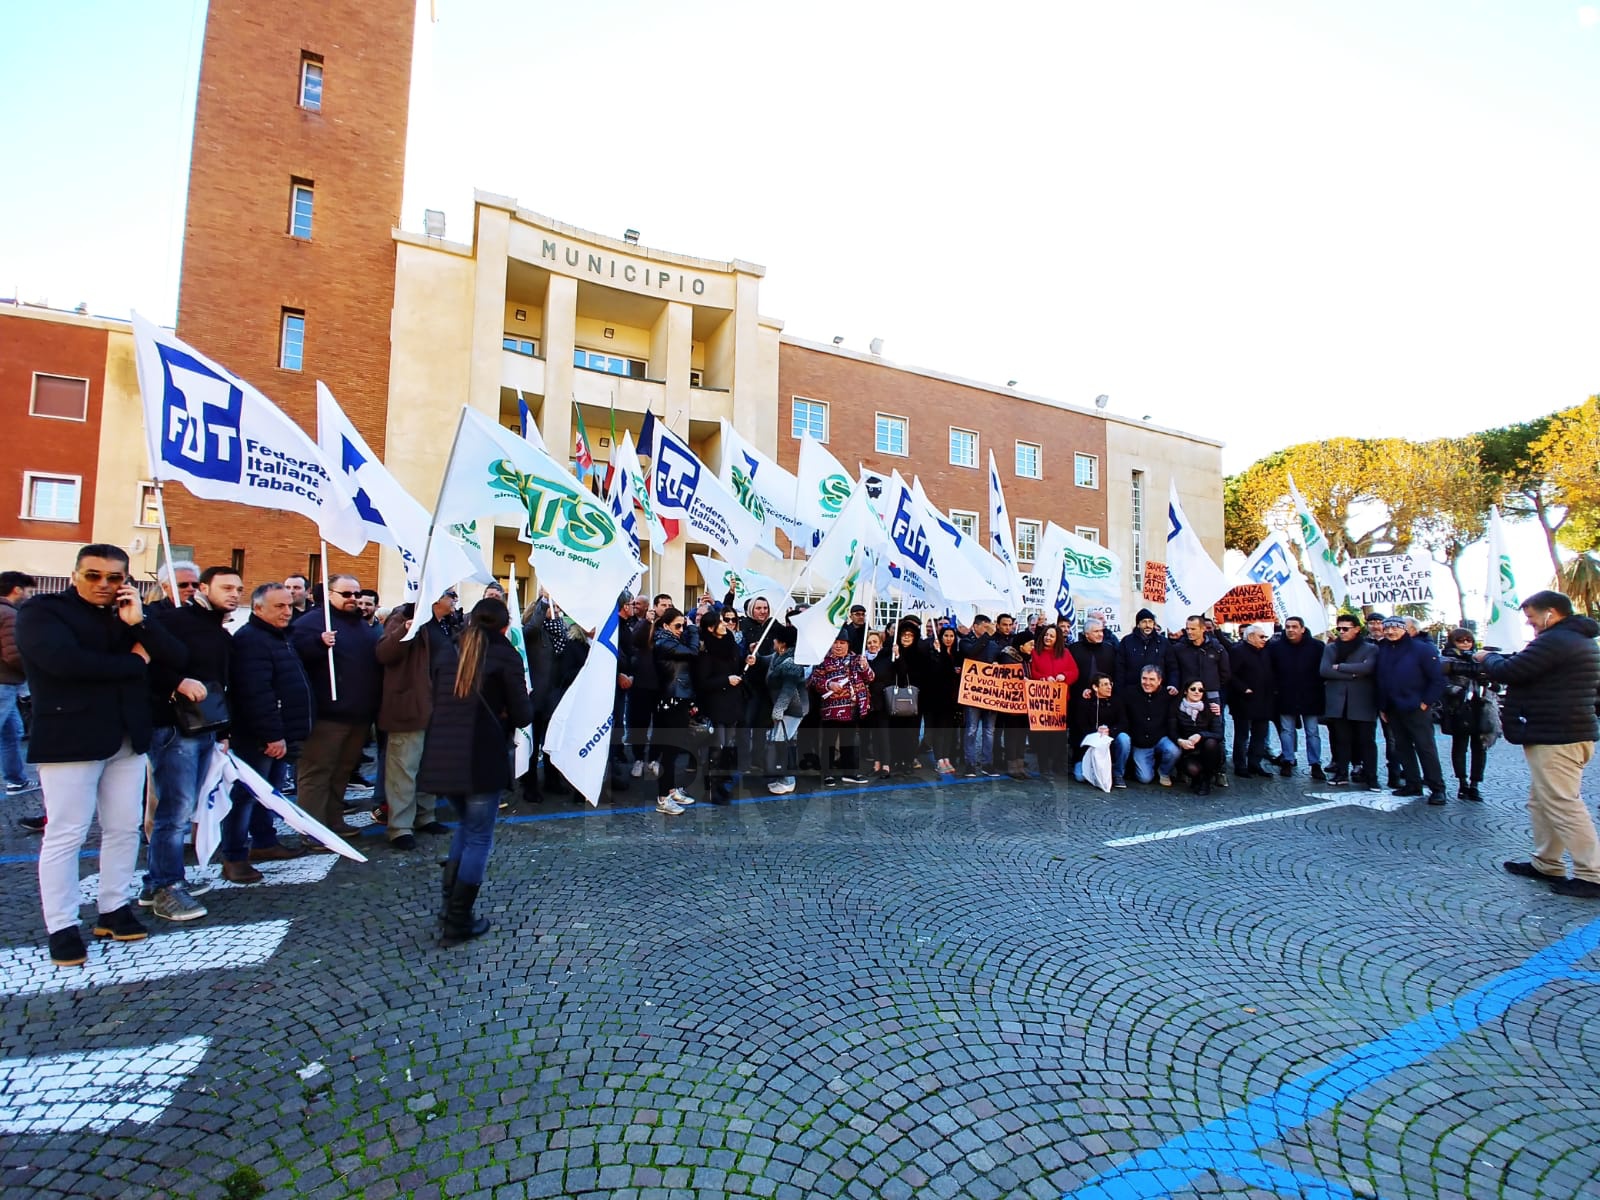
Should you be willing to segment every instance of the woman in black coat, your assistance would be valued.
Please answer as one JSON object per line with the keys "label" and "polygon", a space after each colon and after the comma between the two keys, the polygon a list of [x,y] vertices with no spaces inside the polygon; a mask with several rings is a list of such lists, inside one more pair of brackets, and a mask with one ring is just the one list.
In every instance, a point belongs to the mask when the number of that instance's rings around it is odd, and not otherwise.
{"label": "woman in black coat", "polygon": [[1192,679],[1184,685],[1176,715],[1177,743],[1181,752],[1176,768],[1177,777],[1187,780],[1191,792],[1201,795],[1209,795],[1213,776],[1220,772],[1223,758],[1223,748],[1220,715],[1212,713],[1206,695],[1206,683]]}
{"label": "woman in black coat", "polygon": [[953,626],[943,626],[938,631],[935,646],[926,658],[927,684],[922,696],[922,707],[930,742],[939,772],[953,772],[955,768],[952,759],[960,750],[962,717],[958,699],[964,656],[961,651],[959,634]]}
{"label": "woman in black coat", "polygon": [[905,619],[898,626],[898,645],[881,658],[887,657],[887,686],[916,688],[918,692],[917,711],[907,715],[894,715],[886,696],[886,720],[888,736],[888,765],[892,773],[909,774],[916,772],[920,766],[917,756],[926,697],[930,690],[931,671],[926,652],[918,637],[919,627],[915,619]]}
{"label": "woman in black coat", "polygon": [[745,719],[745,693],[743,689],[745,654],[733,634],[730,620],[715,612],[709,612],[700,621],[700,652],[694,663],[695,690],[700,716],[714,727],[713,739],[708,751],[707,779],[709,799],[715,804],[728,804],[732,799],[737,759],[738,732]]}
{"label": "woman in black coat", "polygon": [[440,917],[444,944],[451,945],[480,936],[489,929],[488,919],[474,917],[473,909],[493,843],[493,829],[502,791],[512,786],[512,738],[515,730],[533,722],[534,704],[525,684],[523,661],[506,636],[511,617],[503,601],[486,597],[475,605],[457,645],[442,647],[432,666],[433,706],[416,786],[450,800],[461,814],[444,869],[445,908]]}

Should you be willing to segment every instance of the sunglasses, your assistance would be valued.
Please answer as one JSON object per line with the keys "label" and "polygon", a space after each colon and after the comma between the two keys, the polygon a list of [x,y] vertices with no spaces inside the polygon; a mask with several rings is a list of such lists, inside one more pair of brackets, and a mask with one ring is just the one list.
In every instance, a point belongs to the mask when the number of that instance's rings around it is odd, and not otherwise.
{"label": "sunglasses", "polygon": [[346,598],[354,598],[360,595],[360,591],[334,590],[330,594]]}
{"label": "sunglasses", "polygon": [[199,586],[198,582],[181,581],[176,585],[180,589],[195,589]]}
{"label": "sunglasses", "polygon": [[1191,687],[1185,690],[1191,693],[1203,693],[1204,691],[1203,685],[1198,687]]}
{"label": "sunglasses", "polygon": [[93,570],[84,570],[79,572],[84,580],[90,583],[98,583],[102,581],[116,585],[124,583],[128,578],[127,574],[116,572],[104,573]]}

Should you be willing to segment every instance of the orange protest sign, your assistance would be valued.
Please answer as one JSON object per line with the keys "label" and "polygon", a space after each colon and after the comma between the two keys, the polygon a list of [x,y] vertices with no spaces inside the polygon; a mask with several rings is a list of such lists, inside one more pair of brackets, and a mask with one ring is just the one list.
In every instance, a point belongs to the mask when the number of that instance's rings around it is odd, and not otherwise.
{"label": "orange protest sign", "polygon": [[1068,685],[1061,680],[1025,680],[1025,689],[1030,731],[1066,731],[1067,724]]}
{"label": "orange protest sign", "polygon": [[1164,562],[1146,561],[1142,582],[1142,599],[1148,603],[1163,604],[1166,599],[1167,574]]}
{"label": "orange protest sign", "polygon": [[1253,583],[1235,586],[1216,601],[1213,607],[1213,617],[1218,624],[1245,624],[1257,622],[1273,623],[1277,619],[1274,606],[1272,585],[1267,583]]}
{"label": "orange protest sign", "polygon": [[963,667],[958,696],[958,704],[1009,714],[1020,715],[1027,711],[1024,671],[1022,664],[987,663],[969,659]]}

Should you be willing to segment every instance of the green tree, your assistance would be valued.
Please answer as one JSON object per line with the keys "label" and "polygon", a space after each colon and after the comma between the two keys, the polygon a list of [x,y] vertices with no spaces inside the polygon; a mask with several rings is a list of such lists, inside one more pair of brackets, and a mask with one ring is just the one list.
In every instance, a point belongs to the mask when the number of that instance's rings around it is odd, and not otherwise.
{"label": "green tree", "polygon": [[1556,537],[1569,516],[1554,498],[1554,487],[1544,468],[1536,462],[1533,446],[1548,433],[1553,416],[1544,416],[1530,421],[1486,430],[1478,433],[1479,459],[1489,483],[1499,498],[1503,514],[1509,520],[1537,520],[1544,534],[1553,569],[1559,572],[1561,566]]}
{"label": "green tree", "polygon": [[1495,485],[1480,468],[1481,450],[1477,436],[1458,439],[1440,439],[1420,445],[1421,452],[1432,464],[1437,476],[1430,485],[1431,502],[1424,507],[1415,527],[1416,540],[1431,551],[1449,570],[1455,587],[1460,613],[1465,617],[1465,592],[1459,572],[1459,559],[1465,548],[1481,539],[1486,531],[1488,510],[1497,498]]}

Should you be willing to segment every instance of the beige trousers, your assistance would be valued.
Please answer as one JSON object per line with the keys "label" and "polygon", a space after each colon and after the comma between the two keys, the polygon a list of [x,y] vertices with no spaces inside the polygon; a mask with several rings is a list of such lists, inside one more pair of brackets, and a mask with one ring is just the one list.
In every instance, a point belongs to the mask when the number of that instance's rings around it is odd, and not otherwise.
{"label": "beige trousers", "polygon": [[435,820],[435,800],[432,795],[417,788],[416,777],[425,744],[426,731],[392,732],[387,735],[385,765],[385,795],[389,811],[387,829],[389,840]]}
{"label": "beige trousers", "polygon": [[1528,804],[1533,836],[1533,864],[1542,872],[1559,877],[1566,875],[1562,852],[1572,855],[1575,877],[1600,884],[1600,838],[1581,796],[1581,779],[1584,768],[1593,759],[1595,744],[1586,742],[1557,745],[1528,745],[1523,747],[1532,778]]}

